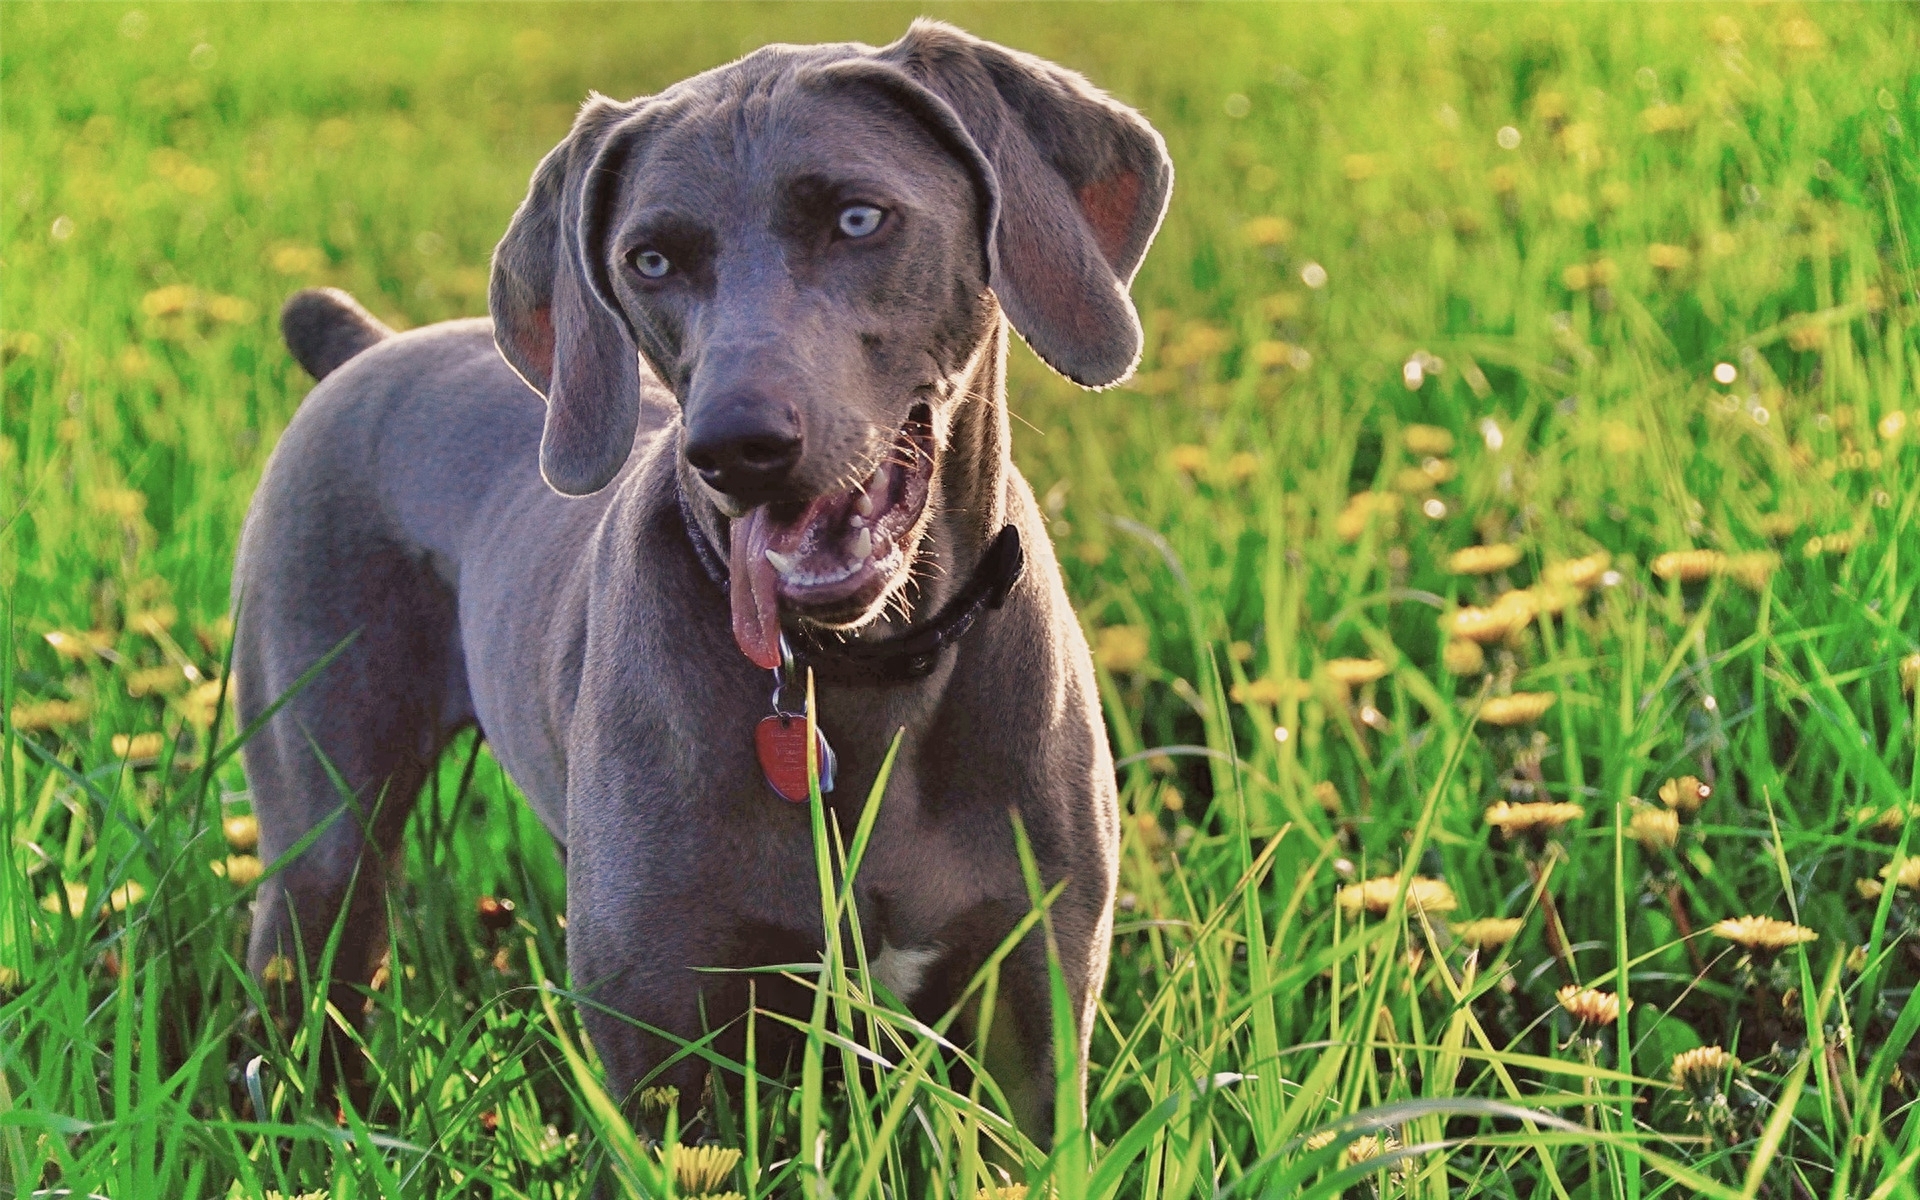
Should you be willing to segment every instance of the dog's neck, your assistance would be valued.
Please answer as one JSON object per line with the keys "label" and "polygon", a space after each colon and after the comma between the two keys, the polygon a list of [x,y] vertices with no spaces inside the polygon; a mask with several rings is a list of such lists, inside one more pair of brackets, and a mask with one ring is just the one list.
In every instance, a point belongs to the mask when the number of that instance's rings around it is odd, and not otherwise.
{"label": "dog's neck", "polygon": [[[937,423],[941,428],[939,456],[927,504],[927,524],[904,598],[891,598],[877,618],[846,636],[860,642],[885,642],[944,609],[968,584],[1009,518],[1008,484],[1012,473],[1010,424],[1005,402],[1005,367],[1008,327],[997,313],[964,369],[936,387]],[[708,496],[682,458],[676,470],[678,488],[707,572],[719,581],[725,577],[730,520]]]}

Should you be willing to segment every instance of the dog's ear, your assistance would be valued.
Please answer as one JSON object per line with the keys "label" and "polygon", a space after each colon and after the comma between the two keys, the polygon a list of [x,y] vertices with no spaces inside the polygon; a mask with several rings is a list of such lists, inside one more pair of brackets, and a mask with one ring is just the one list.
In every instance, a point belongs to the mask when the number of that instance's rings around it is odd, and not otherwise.
{"label": "dog's ear", "polygon": [[1077,74],[1030,55],[988,43],[944,23],[919,19],[901,40],[879,52],[880,59],[897,67],[943,102],[985,163],[984,184],[992,213],[987,249],[993,287],[1012,323],[1042,360],[1081,385],[1102,388],[1130,375],[1140,355],[1143,334],[1127,289],[1164,215],[1172,183],[1172,165],[1161,137],[1140,114],[1106,96]]}
{"label": "dog's ear", "polygon": [[567,138],[544,157],[494,256],[488,295],[496,344],[504,358],[548,404],[539,456],[542,474],[554,491],[574,497],[599,491],[620,470],[630,452],[638,420],[640,386],[636,340],[607,288],[601,251],[609,194],[618,184],[618,125],[633,109],[594,94],[585,104]]}

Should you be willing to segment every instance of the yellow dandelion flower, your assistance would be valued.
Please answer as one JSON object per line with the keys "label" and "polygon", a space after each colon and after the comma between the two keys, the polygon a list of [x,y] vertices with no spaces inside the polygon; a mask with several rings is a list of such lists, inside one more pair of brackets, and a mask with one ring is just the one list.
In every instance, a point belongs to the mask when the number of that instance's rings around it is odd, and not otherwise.
{"label": "yellow dandelion flower", "polygon": [[1548,802],[1516,803],[1501,801],[1487,808],[1484,815],[1485,822],[1510,838],[1525,834],[1550,834],[1567,824],[1582,819],[1585,815],[1585,808],[1579,804]]}
{"label": "yellow dandelion flower", "polygon": [[1855,882],[1856,892],[1865,900],[1871,902],[1878,901],[1884,892],[1884,884],[1878,880],[1865,878],[1858,878]]}
{"label": "yellow dandelion flower", "polygon": [[258,881],[265,868],[257,856],[249,854],[236,854],[210,864],[213,871],[238,887],[248,886]]}
{"label": "yellow dandelion flower", "polygon": [[1539,612],[1539,597],[1530,589],[1510,589],[1496,598],[1493,606],[1495,610],[1507,613],[1512,620],[1516,629],[1525,627]]}
{"label": "yellow dandelion flower", "polygon": [[293,959],[283,954],[273,956],[262,969],[262,981],[269,984],[285,984],[293,982],[297,977],[297,971]]}
{"label": "yellow dandelion flower", "polygon": [[1456,940],[1478,951],[1488,952],[1506,944],[1519,934],[1525,923],[1524,918],[1481,918],[1448,925]]}
{"label": "yellow dandelion flower", "polygon": [[1718,1045],[1709,1045],[1688,1050],[1676,1055],[1671,1064],[1671,1074],[1675,1083],[1691,1091],[1716,1086],[1727,1070],[1739,1066],[1738,1060]]}
{"label": "yellow dandelion flower", "polygon": [[1897,866],[1891,863],[1881,869],[1879,873],[1882,878],[1891,880],[1898,887],[1908,889],[1920,889],[1920,857],[1909,856],[1899,862]]}
{"label": "yellow dandelion flower", "polygon": [[1610,1026],[1616,1022],[1621,1012],[1621,1000],[1615,993],[1569,984],[1559,989],[1555,994],[1560,1006],[1582,1024],[1599,1027]]}
{"label": "yellow dandelion flower", "polygon": [[19,704],[11,710],[10,719],[15,729],[22,732],[37,732],[67,727],[81,723],[88,717],[89,708],[85,701],[51,699],[35,703]]}
{"label": "yellow dandelion flower", "polygon": [[109,653],[113,648],[113,636],[110,632],[100,630],[71,632],[55,630],[43,634],[45,640],[58,656],[75,661],[83,660],[94,655]]}
{"label": "yellow dandelion flower", "polygon": [[1358,541],[1375,515],[1390,515],[1397,512],[1402,498],[1391,492],[1362,492],[1351,496],[1345,508],[1335,519],[1335,532],[1346,542]]}
{"label": "yellow dandelion flower", "polygon": [[178,618],[177,610],[171,605],[162,604],[149,609],[129,613],[125,622],[129,629],[158,640],[170,636],[168,631]]}
{"label": "yellow dandelion flower", "polygon": [[1392,1133],[1378,1135],[1364,1135],[1349,1143],[1343,1153],[1343,1160],[1349,1164],[1358,1164],[1388,1155],[1400,1149],[1400,1142]]}
{"label": "yellow dandelion flower", "polygon": [[1512,629],[1511,615],[1480,607],[1465,606],[1441,616],[1440,622],[1443,630],[1456,638],[1465,639],[1481,644],[1489,644],[1503,640]]}
{"label": "yellow dandelion flower", "polygon": [[1342,811],[1342,803],[1338,788],[1330,781],[1319,781],[1312,790],[1314,798],[1321,808],[1330,814],[1337,815]]}
{"label": "yellow dandelion flower", "polygon": [[135,670],[127,675],[125,681],[127,693],[134,698],[165,694],[178,689],[190,681],[183,670],[178,665]]}
{"label": "yellow dandelion flower", "polygon": [[111,740],[112,751],[115,756],[122,759],[143,758],[155,758],[164,750],[164,738],[161,733],[150,731],[131,735],[125,734],[115,734]]}
{"label": "yellow dandelion flower", "polygon": [[1323,1130],[1306,1137],[1303,1148],[1310,1152],[1321,1150],[1332,1144],[1337,1135],[1335,1131],[1329,1130]]}
{"label": "yellow dandelion flower", "polygon": [[293,243],[279,243],[269,253],[269,264],[276,273],[288,276],[302,276],[318,272],[326,263],[326,257],[323,251],[317,248]]}
{"label": "yellow dandelion flower", "polygon": [[1269,678],[1261,678],[1234,685],[1230,690],[1230,698],[1237,703],[1250,704],[1277,705],[1288,699],[1305,699],[1311,692],[1310,686],[1303,681],[1282,681]]}
{"label": "yellow dandelion flower", "polygon": [[142,310],[148,317],[159,318],[178,315],[200,306],[200,297],[197,290],[189,286],[176,284],[163,287],[150,292],[143,296],[141,303]]}
{"label": "yellow dandelion flower", "polygon": [[1920,653],[1913,653],[1900,660],[1898,671],[1903,691],[1912,695],[1920,685]]}
{"label": "yellow dandelion flower", "polygon": [[[219,679],[205,681],[196,686],[183,698],[182,707],[189,721],[196,726],[203,728],[211,726],[216,716],[222,693],[222,684]],[[232,694],[227,694],[226,702],[229,707],[233,704]]]}
{"label": "yellow dandelion flower", "polygon": [[1809,559],[1817,558],[1823,555],[1840,556],[1850,553],[1858,544],[1858,538],[1852,531],[1837,531],[1811,538],[1803,545],[1803,556]]}
{"label": "yellow dandelion flower", "polygon": [[1769,579],[1778,568],[1781,561],[1779,554],[1769,551],[1762,551],[1731,556],[1725,560],[1724,567],[1725,572],[1744,586],[1755,591],[1764,589]]}
{"label": "yellow dandelion flower", "polygon": [[1561,272],[1560,279],[1562,286],[1571,293],[1586,290],[1592,283],[1590,270],[1586,264],[1575,263],[1568,266]]}
{"label": "yellow dandelion flower", "polygon": [[[1682,106],[1669,104],[1657,104],[1642,111],[1639,118],[1642,129],[1651,136],[1683,131],[1692,124],[1692,115],[1688,109]],[[1677,246],[1670,249],[1682,249]]]}
{"label": "yellow dandelion flower", "polygon": [[743,1155],[739,1149],[713,1145],[691,1146],[676,1144],[668,1148],[667,1159],[681,1190],[691,1194],[710,1192],[724,1185]]}
{"label": "yellow dandelion flower", "polygon": [[1647,247],[1647,259],[1650,266],[1657,270],[1669,272],[1683,270],[1692,262],[1692,252],[1685,246],[1655,243]]}
{"label": "yellow dandelion flower", "polygon": [[1772,952],[1817,940],[1818,935],[1815,931],[1799,925],[1763,916],[1746,916],[1718,921],[1711,929],[1714,934],[1748,949]]}
{"label": "yellow dandelion flower", "polygon": [[59,888],[42,898],[40,906],[43,910],[56,915],[66,912],[77,918],[87,911],[88,887],[84,882],[61,881]]}
{"label": "yellow dandelion flower", "polygon": [[1010,1183],[1006,1184],[983,1186],[977,1190],[974,1200],[1026,1200],[1029,1193],[1028,1186],[1023,1183]]}
{"label": "yellow dandelion flower", "polygon": [[1252,344],[1248,350],[1248,356],[1255,365],[1265,368],[1271,368],[1292,365],[1301,352],[1300,348],[1290,343],[1279,340],[1267,339]]}
{"label": "yellow dandelion flower", "polygon": [[1908,418],[1905,412],[1895,409],[1883,416],[1876,426],[1881,437],[1886,440],[1893,440],[1899,438],[1908,426]]}
{"label": "yellow dandelion flower", "polygon": [[1093,653],[1094,661],[1111,672],[1120,674],[1131,673],[1148,661],[1150,648],[1147,630],[1142,626],[1118,625],[1104,627],[1097,631]]}
{"label": "yellow dandelion flower", "polygon": [[1677,844],[1680,826],[1679,813],[1670,808],[1643,805],[1637,806],[1629,822],[1629,835],[1646,850],[1671,849]]}
{"label": "yellow dandelion flower", "polygon": [[1377,681],[1389,672],[1388,664],[1379,660],[1368,658],[1337,658],[1326,662],[1325,667],[1328,677],[1341,685],[1356,686]]}
{"label": "yellow dandelion flower", "polygon": [[1799,528],[1799,519],[1791,513],[1775,512],[1762,515],[1757,522],[1759,532],[1773,541],[1783,540],[1791,536]]}
{"label": "yellow dandelion flower", "polygon": [[[1400,885],[1400,878],[1393,876],[1384,876],[1345,886],[1338,892],[1337,901],[1344,912],[1352,917],[1364,910],[1375,915],[1384,915],[1389,912]],[[1408,912],[1446,913],[1453,910],[1458,902],[1446,881],[1417,875],[1409,883],[1406,905]]]}
{"label": "yellow dandelion flower", "polygon": [[1421,496],[1433,490],[1436,485],[1435,479],[1425,471],[1417,467],[1407,467],[1396,472],[1391,485],[1395,491],[1415,496]]}
{"label": "yellow dandelion flower", "polygon": [[1690,815],[1698,811],[1713,794],[1712,787],[1691,774],[1667,780],[1661,786],[1658,793],[1661,800],[1671,808],[1683,814]]}
{"label": "yellow dandelion flower", "polygon": [[1447,641],[1443,649],[1442,660],[1445,668],[1451,675],[1464,676],[1479,673],[1485,667],[1485,653],[1477,642],[1460,638],[1454,638]]}
{"label": "yellow dandelion flower", "polygon": [[1547,564],[1541,576],[1546,583],[1580,589],[1590,589],[1597,585],[1611,563],[1611,555],[1603,551],[1591,555]]}
{"label": "yellow dandelion flower", "polygon": [[1283,217],[1273,216],[1260,216],[1247,221],[1242,227],[1242,233],[1248,242],[1257,246],[1276,246],[1286,243],[1294,236],[1293,223]]}
{"label": "yellow dandelion flower", "polygon": [[1880,830],[1896,833],[1908,820],[1908,812],[1903,805],[1892,805],[1885,808],[1876,808],[1872,806],[1865,806],[1855,809],[1851,815],[1855,826],[1872,826]]}
{"label": "yellow dandelion flower", "polygon": [[1651,566],[1653,573],[1661,579],[1676,579],[1684,583],[1698,582],[1706,579],[1724,567],[1725,555],[1715,550],[1689,550],[1665,553],[1655,558]]}
{"label": "yellow dandelion flower", "polygon": [[250,852],[258,846],[259,832],[257,819],[249,813],[226,818],[223,822],[223,835],[231,848],[239,852]]}
{"label": "yellow dandelion flower", "polygon": [[1525,590],[1536,613],[1557,615],[1577,606],[1586,596],[1581,589],[1569,585],[1543,582]]}
{"label": "yellow dandelion flower", "polygon": [[1452,453],[1455,441],[1453,434],[1445,428],[1424,424],[1413,424],[1402,429],[1402,441],[1409,453],[1421,457],[1442,457]]}
{"label": "yellow dandelion flower", "polygon": [[1449,557],[1447,567],[1451,573],[1476,575],[1489,574],[1510,568],[1521,561],[1522,554],[1519,548],[1510,544],[1492,544],[1465,548],[1454,553]]}
{"label": "yellow dandelion flower", "polygon": [[1220,473],[1226,478],[1234,482],[1243,482],[1258,473],[1260,466],[1259,457],[1249,452],[1239,452],[1230,456],[1223,465]]}
{"label": "yellow dandelion flower", "polygon": [[1208,451],[1202,446],[1187,444],[1174,446],[1167,454],[1167,463],[1174,469],[1191,476],[1197,476],[1206,470],[1210,462]]}
{"label": "yellow dandelion flower", "polygon": [[1521,692],[1509,695],[1488,698],[1479,710],[1478,720],[1486,724],[1509,727],[1537,721],[1558,699],[1554,693]]}

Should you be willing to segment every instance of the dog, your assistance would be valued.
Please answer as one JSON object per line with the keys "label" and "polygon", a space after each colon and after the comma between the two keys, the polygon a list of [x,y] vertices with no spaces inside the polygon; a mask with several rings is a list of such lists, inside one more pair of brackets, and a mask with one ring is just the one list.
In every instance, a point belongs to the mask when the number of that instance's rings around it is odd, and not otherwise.
{"label": "dog", "polygon": [[675,1050],[721,1025],[736,1042],[749,991],[738,968],[815,959],[825,942],[806,795],[805,675],[815,680],[820,777],[830,818],[851,832],[897,731],[905,730],[853,893],[874,977],[917,1014],[939,1016],[1033,906],[1017,840],[1024,829],[1042,884],[1061,888],[1047,919],[1005,956],[985,1056],[1024,1130],[1045,1145],[1054,1113],[1055,1073],[1047,940],[1058,950],[1084,1064],[1109,948],[1118,856],[1117,790],[1090,657],[1030,487],[1012,463],[1004,381],[1008,323],[1051,368],[1090,389],[1124,380],[1138,363],[1143,334],[1127,291],[1168,204],[1173,165],[1152,125],[1069,70],[926,20],[891,45],[773,46],[635,101],[590,97],[564,141],[543,159],[492,260],[489,316],[394,333],[337,290],[296,294],[281,322],[291,352],[318,381],[274,449],[246,519],[234,574],[238,716],[265,723],[243,749],[266,858],[313,840],[262,886],[248,956],[256,976],[283,955],[316,956],[339,921],[332,988],[350,1012],[385,943],[383,891],[413,799],[451,736],[475,724],[566,855],[568,965],[612,1089],[630,1104],[641,1086],[675,1086],[684,1109],[701,1094],[705,1063]]}

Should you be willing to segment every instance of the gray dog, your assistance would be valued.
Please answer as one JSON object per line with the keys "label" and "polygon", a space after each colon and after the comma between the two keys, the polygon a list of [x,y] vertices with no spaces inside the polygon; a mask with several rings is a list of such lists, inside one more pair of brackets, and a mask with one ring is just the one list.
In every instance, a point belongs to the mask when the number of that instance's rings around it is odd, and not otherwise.
{"label": "gray dog", "polygon": [[[924,21],[892,45],[773,46],[634,102],[589,99],[568,137],[543,160],[494,257],[487,320],[456,321],[395,335],[338,291],[296,295],[282,319],[292,353],[319,379],[275,450],[248,516],[234,576],[238,712],[251,722],[336,646],[347,645],[245,748],[265,857],[277,858],[352,798],[351,810],[263,888],[248,960],[258,975],[277,954],[315,954],[345,907],[334,989],[349,1012],[384,943],[382,887],[412,801],[450,736],[474,723],[567,854],[569,966],[576,986],[625,1020],[589,1008],[583,1015],[618,1095],[657,1082],[698,1098],[705,1066],[673,1050],[745,1010],[743,975],[696,970],[810,960],[823,942],[805,797],[804,671],[813,670],[834,817],[850,830],[896,730],[906,733],[854,892],[877,979],[920,1014],[941,1014],[1031,907],[1013,822],[1023,825],[1046,885],[1065,884],[1050,916],[1085,1054],[1107,958],[1117,863],[1116,788],[1089,658],[1030,488],[1011,462],[1003,389],[1008,320],[1047,364],[1086,387],[1122,380],[1138,360],[1142,333],[1126,290],[1163,216],[1173,174],[1161,139],[1143,118],[1060,67]],[[1006,958],[986,1056],[1025,1130],[1048,1141],[1055,1083],[1045,940],[1031,934]]]}

